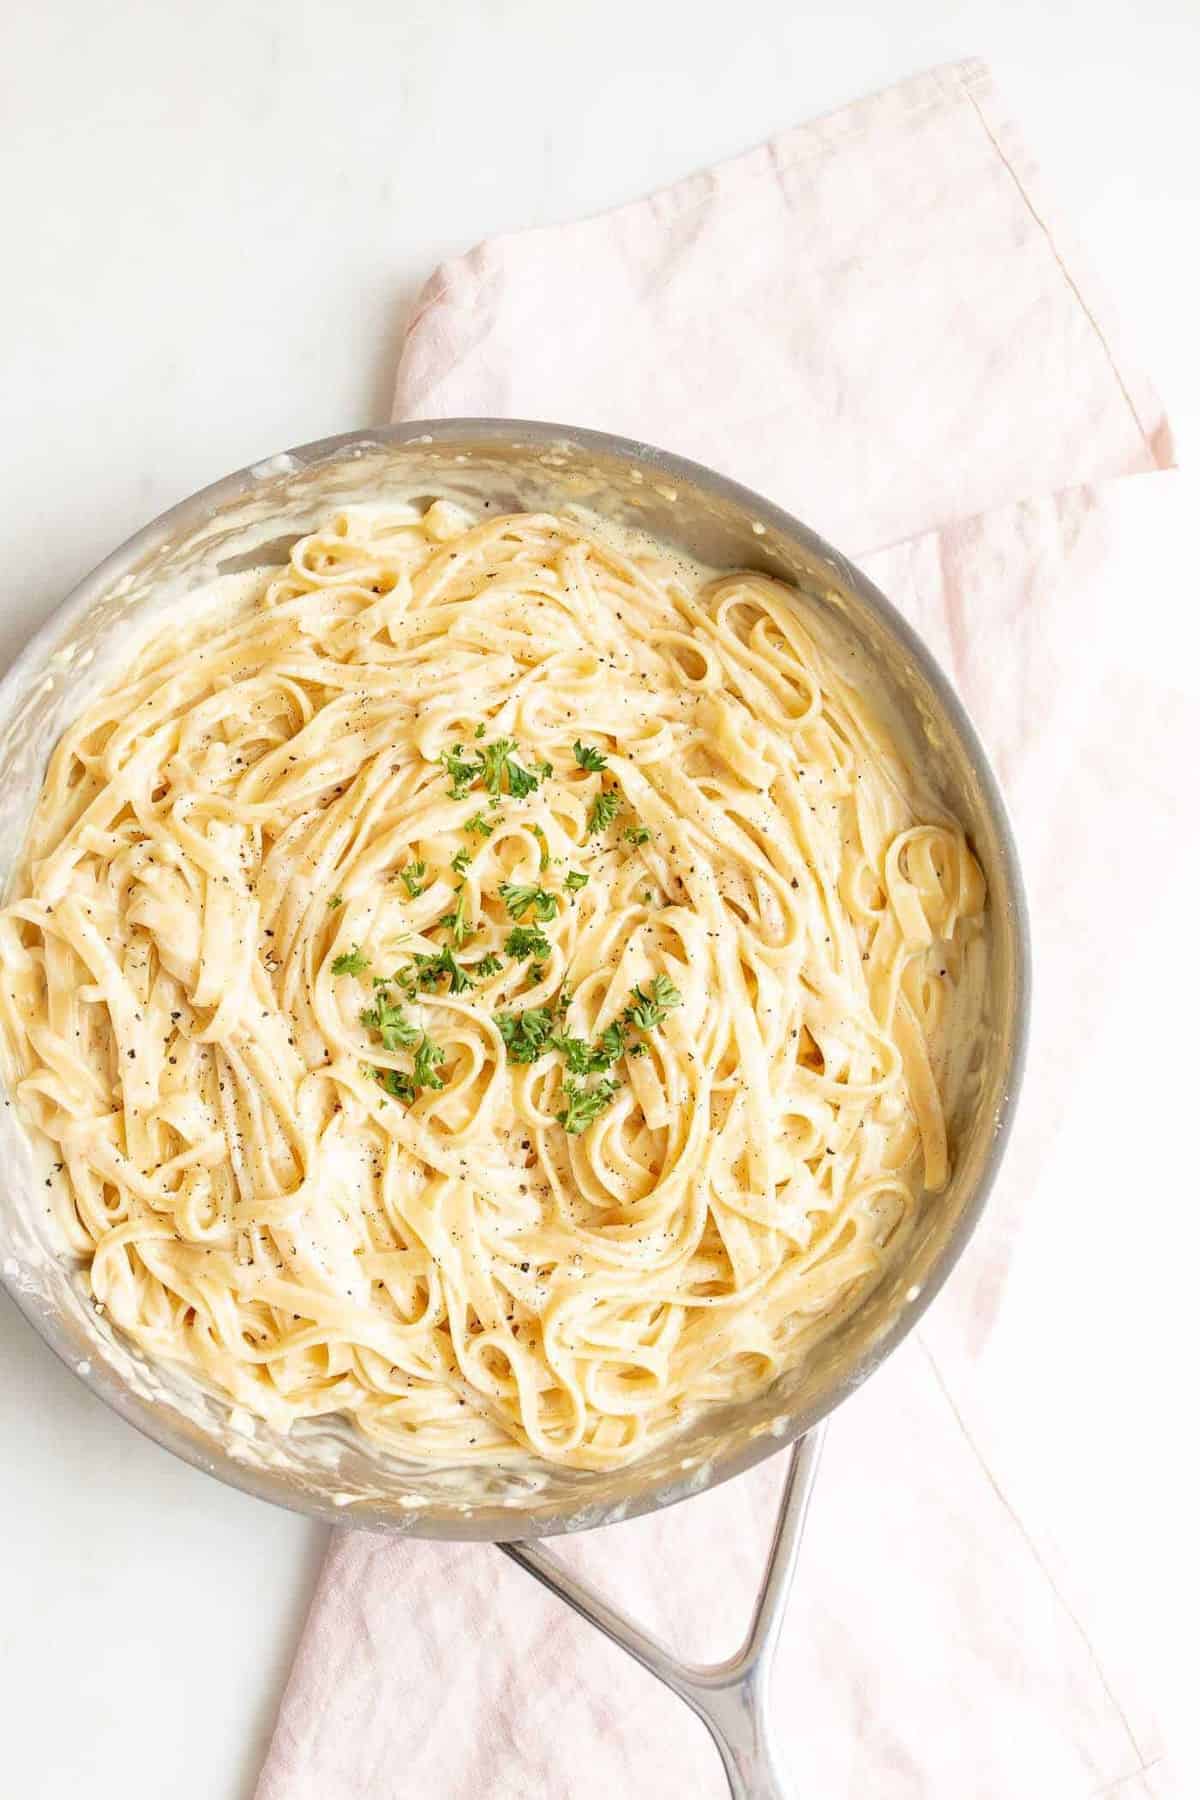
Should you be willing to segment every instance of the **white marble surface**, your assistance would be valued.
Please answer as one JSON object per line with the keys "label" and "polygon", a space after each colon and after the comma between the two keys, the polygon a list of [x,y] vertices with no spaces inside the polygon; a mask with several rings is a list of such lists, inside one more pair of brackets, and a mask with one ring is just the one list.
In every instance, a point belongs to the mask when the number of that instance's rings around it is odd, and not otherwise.
{"label": "white marble surface", "polygon": [[[8,16],[0,81],[0,188],[6,270],[0,282],[0,353],[8,454],[0,490],[0,660],[6,660],[75,579],[128,531],[199,485],[266,452],[384,416],[408,303],[434,261],[484,234],[606,207],[923,66],[972,53],[988,58],[1170,404],[1185,454],[1200,434],[1195,181],[1200,162],[1200,7],[1195,0],[1041,0],[885,0],[799,7],[789,0],[733,8],[706,0],[344,0],[211,0],[206,7],[51,0]],[[0,1301],[0,1696],[0,1792],[17,1800],[241,1800],[247,1796],[323,1546],[317,1528],[221,1488],[148,1444],[100,1407]],[[1162,944],[1191,937],[1200,863],[1193,850],[1186,879],[1165,896],[1104,1040],[1087,1050],[1098,1079],[1133,1039],[1172,1048],[1180,997],[1157,979]],[[1054,1265],[1060,1185],[1089,1181],[1119,1209],[1127,1177],[1096,1154],[1096,1111],[1083,1106],[1047,1176],[1045,1221],[1025,1263],[1032,1308]],[[1151,665],[1169,642],[1174,679],[1196,692],[1195,586],[1139,598],[1141,658]],[[1139,1403],[1154,1345],[1100,1363],[1124,1414]],[[1051,1370],[1035,1429],[1048,1435],[1085,1371],[1077,1354]],[[1160,1116],[1185,1118],[1193,1106],[1187,1062],[1164,1053]],[[1147,1142],[1137,1184],[1182,1179],[1171,1132]],[[1082,1498],[1108,1465],[1084,1431],[1074,1467]],[[1144,1495],[1144,1471],[1119,1473],[1133,1508]]]}

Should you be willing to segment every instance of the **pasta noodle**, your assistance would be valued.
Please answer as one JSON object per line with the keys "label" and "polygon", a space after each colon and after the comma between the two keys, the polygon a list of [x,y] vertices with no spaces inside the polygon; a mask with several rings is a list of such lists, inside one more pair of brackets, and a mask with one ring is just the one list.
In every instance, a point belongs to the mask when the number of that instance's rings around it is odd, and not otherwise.
{"label": "pasta noodle", "polygon": [[764,575],[707,572],[570,517],[522,515],[476,519],[443,502],[342,510],[196,625],[157,637],[66,734],[52,758],[12,900],[0,917],[0,1015],[10,1076],[30,1130],[53,1150],[47,1199],[59,1234],[114,1324],[145,1350],[276,1426],[338,1413],[399,1454],[447,1463],[535,1456],[584,1469],[619,1466],[708,1404],[746,1395],[793,1363],[870,1290],[949,1171],[946,1116],[964,1076],[986,945],[984,881],[959,825],[922,789],[880,716],[788,588]]}

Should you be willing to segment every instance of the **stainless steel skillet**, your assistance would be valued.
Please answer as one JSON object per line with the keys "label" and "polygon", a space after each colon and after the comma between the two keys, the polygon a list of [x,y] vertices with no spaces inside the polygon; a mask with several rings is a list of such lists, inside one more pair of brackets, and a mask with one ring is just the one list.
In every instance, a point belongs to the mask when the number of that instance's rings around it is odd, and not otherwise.
{"label": "stainless steel skillet", "polygon": [[[45,1239],[34,1154],[10,1107],[0,1110],[0,1278],[36,1329],[97,1395],[158,1443],[214,1476],[257,1496],[335,1522],[414,1536],[494,1541],[674,1688],[710,1726],[735,1794],[783,1793],[770,1750],[762,1695],[815,1466],[820,1425],[908,1333],[945,1280],[977,1222],[1001,1159],[1020,1080],[1028,1018],[1029,938],[1015,846],[995,781],[969,719],[931,656],[884,597],[846,560],[779,508],[716,473],[645,445],[559,425],[499,420],[413,422],[326,440],[257,463],[185,500],[128,541],[80,584],[39,632],[0,685],[0,858],[8,875],[28,824],[48,754],[62,729],[128,656],[132,642],[213,575],[284,557],[289,543],[330,507],[357,499],[452,494],[498,511],[582,505],[646,530],[719,567],[760,567],[793,583],[871,671],[946,800],[965,821],[988,880],[992,944],[987,1036],[974,1098],[951,1125],[955,1172],[946,1192],[927,1203],[906,1256],[810,1361],[749,1402],[713,1411],[631,1468],[599,1474],[560,1470],[431,1471],[383,1454],[335,1424],[281,1434],[231,1413],[119,1341],[89,1300],[81,1277]],[[754,1625],[741,1655],[718,1669],[688,1669],[571,1579],[535,1541],[659,1509],[738,1474],[788,1444],[794,1446],[780,1519]]]}

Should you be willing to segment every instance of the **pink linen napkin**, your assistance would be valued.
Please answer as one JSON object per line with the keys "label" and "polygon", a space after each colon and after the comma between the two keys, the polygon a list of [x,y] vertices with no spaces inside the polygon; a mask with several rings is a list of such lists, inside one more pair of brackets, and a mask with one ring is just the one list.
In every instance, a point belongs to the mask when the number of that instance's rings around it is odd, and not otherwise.
{"label": "pink linen napkin", "polygon": [[[1183,701],[1105,660],[1105,618],[1138,581],[1178,499],[1168,423],[1041,198],[1026,149],[1000,114],[986,70],[973,63],[940,69],[801,129],[655,196],[594,220],[494,239],[437,271],[424,293],[400,360],[395,415],[497,414],[574,421],[666,445],[760,488],[856,558],[916,625],[958,684],[999,766],[1022,839],[1035,922],[1039,999],[1023,1108],[998,1191],[977,1240],[922,1327],[833,1422],[776,1669],[774,1702],[785,1751],[803,1793],[929,1800],[1160,1798],[1168,1781],[1130,1583],[1110,1579],[1102,1529],[1072,1530],[1054,1466],[1032,1455],[1021,1420],[1040,1373],[1020,1311],[1013,1247],[1046,1219],[1029,1207],[1088,1038],[1111,994],[1113,922],[1129,915],[1141,869],[1166,866],[1174,818],[1163,750],[1196,726]],[[258,1788],[258,1800],[508,1800],[723,1796],[726,1784],[703,1728],[676,1699],[492,1549],[398,1541],[349,1531],[335,1534]],[[780,1460],[664,1514],[559,1543],[569,1564],[689,1656],[711,1660],[733,1648],[754,1592],[783,1467]],[[1101,1330],[1104,1306],[1074,1294],[1072,1330]],[[1085,1196],[1058,1194],[1065,1230]],[[1120,858],[1101,824],[1122,817]]]}

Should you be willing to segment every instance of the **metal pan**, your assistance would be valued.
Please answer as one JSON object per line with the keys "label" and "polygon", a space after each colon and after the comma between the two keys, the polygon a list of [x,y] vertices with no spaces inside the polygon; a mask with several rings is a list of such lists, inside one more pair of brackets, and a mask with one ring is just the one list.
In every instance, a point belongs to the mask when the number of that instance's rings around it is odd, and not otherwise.
{"label": "metal pan", "polygon": [[[947,1190],[926,1204],[907,1252],[860,1308],[833,1329],[810,1358],[752,1400],[712,1411],[630,1468],[598,1473],[556,1469],[433,1471],[382,1453],[339,1424],[312,1424],[285,1436],[236,1414],[119,1341],[89,1298],[82,1277],[46,1241],[38,1198],[45,1177],[11,1107],[0,1110],[0,1277],[35,1329],[102,1400],[168,1450],[244,1492],[329,1520],[414,1536],[497,1541],[681,1693],[714,1731],[736,1793],[773,1793],[761,1706],[763,1654],[772,1644],[815,1461],[816,1428],[901,1342],[941,1287],[975,1227],[1000,1163],[1020,1080],[1028,1020],[1029,936],[1015,846],[997,785],[967,715],[931,655],[882,595],[845,559],[778,507],[712,471],[643,444],[555,424],[465,419],[410,423],[332,438],[263,461],[226,478],[171,509],[119,548],[70,594],[0,683],[0,860],[10,876],[52,747],[62,730],[129,656],[134,643],[215,574],[285,557],[291,542],[332,506],[358,499],[452,494],[497,511],[584,507],[646,530],[719,567],[758,567],[795,584],[873,674],[899,724],[947,802],[964,821],[988,881],[992,954],[986,1042],[973,1099],[950,1123],[955,1169]],[[669,1505],[740,1473],[788,1444],[797,1445],[759,1615],[743,1656],[718,1671],[683,1670],[631,1625],[573,1585],[531,1540],[604,1524]]]}

